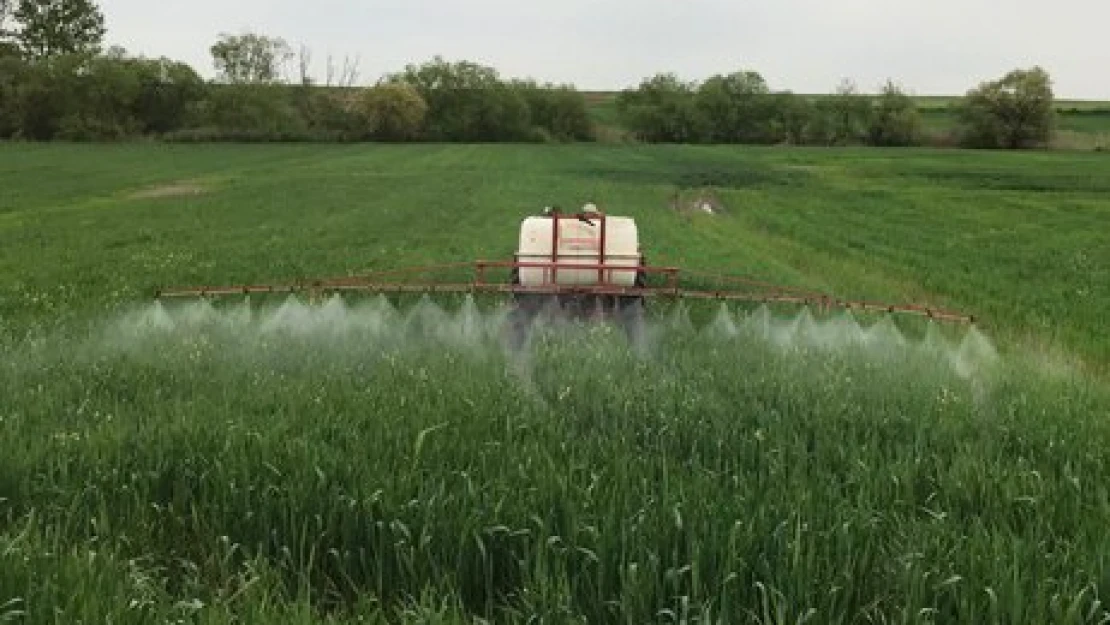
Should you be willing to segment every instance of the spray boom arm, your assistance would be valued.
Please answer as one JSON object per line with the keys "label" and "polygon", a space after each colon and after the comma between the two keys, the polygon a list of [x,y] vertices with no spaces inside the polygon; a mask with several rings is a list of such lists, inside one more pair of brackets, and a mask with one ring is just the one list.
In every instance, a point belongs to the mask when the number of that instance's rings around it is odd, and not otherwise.
{"label": "spray boom arm", "polygon": [[[895,304],[872,301],[842,299],[823,293],[769,283],[749,278],[683,270],[665,266],[617,266],[600,262],[569,262],[557,260],[513,261],[480,261],[409,268],[352,276],[272,284],[179,287],[158,289],[155,296],[159,298],[204,297],[257,294],[308,293],[319,295],[347,292],[392,293],[467,293],[634,297],[650,299],[682,299],[784,303],[853,310],[918,315],[941,321],[960,323],[975,323],[975,316],[931,306],[915,304]],[[490,279],[495,274],[510,275],[522,269],[541,270],[545,276],[555,276],[559,270],[593,270],[610,275],[615,272],[635,272],[643,278],[636,283],[644,286],[620,286],[611,279],[588,285],[565,285],[548,278],[537,284],[524,285],[508,280]]]}

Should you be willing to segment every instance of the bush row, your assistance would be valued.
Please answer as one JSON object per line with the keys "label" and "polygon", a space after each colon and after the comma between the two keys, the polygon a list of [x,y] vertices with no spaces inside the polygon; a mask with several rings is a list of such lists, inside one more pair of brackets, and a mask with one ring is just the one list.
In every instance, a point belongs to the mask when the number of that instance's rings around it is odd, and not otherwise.
{"label": "bush row", "polygon": [[327,87],[269,82],[224,84],[205,81],[190,66],[166,59],[134,58],[115,52],[101,55],[62,55],[31,61],[15,55],[0,56],[0,139],[95,141],[151,136],[172,140],[288,141],[293,140],[353,141],[580,141],[593,139],[593,131],[584,97],[573,88],[500,78],[494,70],[469,63],[450,63],[438,59],[387,77],[372,87]]}
{"label": "bush row", "polygon": [[739,72],[734,74],[714,76],[701,83],[684,82],[672,74],[661,74],[643,81],[637,88],[623,91],[617,96],[617,110],[623,124],[642,141],[657,142],[844,145],[871,143],[875,145],[915,145],[923,135],[921,117],[912,99],[890,83],[877,99],[862,95],[850,84],[843,84],[834,95],[812,99],[789,92],[772,92],[762,77],[755,72]]}
{"label": "bush row", "polygon": [[1047,146],[1053,136],[1055,117],[1051,80],[1041,68],[1013,71],[998,81],[984,82],[950,107],[958,125],[953,133],[931,137],[926,132],[916,101],[893,82],[888,82],[877,96],[862,95],[851,81],[842,83],[831,96],[807,97],[787,91],[773,92],[760,74],[749,71],[714,76],[702,82],[685,82],[673,74],[660,74],[642,81],[637,88],[624,90],[617,96],[617,108],[622,124],[641,140],[652,142],[904,146],[945,143],[984,148],[1023,148]]}
{"label": "bush row", "polygon": [[[397,141],[500,142],[589,141],[599,138],[584,97],[575,88],[500,77],[494,69],[466,61],[448,62],[439,57],[386,76],[371,87],[336,87],[276,81],[206,81],[190,66],[167,59],[134,58],[115,48],[104,54],[63,54],[39,58],[0,53],[0,139],[57,140],[117,140],[146,136],[185,141]],[[863,95],[847,81],[830,96],[812,97],[771,90],[762,76],[752,70],[714,76],[702,82],[686,82],[671,74],[655,75],[616,96],[617,120],[632,138],[646,142],[906,146],[936,143],[992,148],[1043,147],[1051,142],[1056,124],[1051,81],[1043,70],[1014,71],[997,81],[983,83],[952,106],[959,127],[944,137],[928,137],[915,100],[890,82],[875,96]]]}

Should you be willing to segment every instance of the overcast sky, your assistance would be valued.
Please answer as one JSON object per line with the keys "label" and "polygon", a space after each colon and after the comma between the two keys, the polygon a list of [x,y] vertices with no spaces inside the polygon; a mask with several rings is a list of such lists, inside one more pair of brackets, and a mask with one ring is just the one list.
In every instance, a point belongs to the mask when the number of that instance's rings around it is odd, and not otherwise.
{"label": "overcast sky", "polygon": [[108,24],[108,43],[122,45],[131,52],[186,61],[207,77],[213,73],[208,48],[220,33],[258,32],[284,38],[296,47],[305,44],[313,53],[315,75],[322,77],[326,55],[360,57],[360,83],[440,54],[450,60],[471,60],[495,67],[503,76],[572,83],[581,89],[612,90],[635,85],[643,77],[667,70],[691,80],[741,69],[756,69],[774,88],[805,92],[830,92],[842,78],[854,78],[863,90],[873,91],[890,76],[917,94],[960,94],[984,79],[994,78],[1013,68],[1040,64],[1053,75],[1057,97],[1110,99],[1110,0],[700,0],[298,0],[101,0]]}

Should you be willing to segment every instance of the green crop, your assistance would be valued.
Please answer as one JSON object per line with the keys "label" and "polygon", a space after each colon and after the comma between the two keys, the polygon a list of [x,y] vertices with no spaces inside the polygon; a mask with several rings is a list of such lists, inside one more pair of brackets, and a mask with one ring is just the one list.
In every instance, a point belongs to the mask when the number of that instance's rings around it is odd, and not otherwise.
{"label": "green crop", "polygon": [[700,327],[681,310],[658,312],[645,345],[633,350],[611,326],[539,326],[528,353],[506,353],[498,339],[500,314],[467,301],[447,311],[427,301],[397,310],[383,300],[346,304],[335,298],[323,305],[147,307],[71,335],[14,345],[0,381],[4,402],[0,492],[6,527],[0,594],[32,622],[52,621],[56,605],[67,619],[170,619],[184,611],[208,618],[281,612],[343,619],[368,611],[396,617],[406,609],[511,620],[790,622],[857,622],[868,618],[914,622],[1087,622],[1104,618],[1108,453],[1107,393],[1074,376],[1054,379],[1000,359],[983,335],[932,331],[909,338],[888,322],[861,326],[850,317],[798,318],[725,310]]}
{"label": "green crop", "polygon": [[[1075,623],[1106,622],[1110,580],[1110,397],[1105,312],[1110,304],[1109,171],[1098,154],[716,148],[677,146],[5,146],[0,151],[0,408],[0,623],[370,622]],[[525,354],[506,353],[499,336],[503,311],[493,299],[423,298],[153,304],[156,286],[280,281],[512,255],[519,219],[550,203],[570,207],[588,200],[637,220],[649,262],[751,276],[854,298],[937,304],[980,316],[975,328],[794,309],[653,303],[646,345],[631,347],[613,326],[543,325]],[[706,189],[714,191],[724,210],[713,216],[677,213],[670,201]]]}

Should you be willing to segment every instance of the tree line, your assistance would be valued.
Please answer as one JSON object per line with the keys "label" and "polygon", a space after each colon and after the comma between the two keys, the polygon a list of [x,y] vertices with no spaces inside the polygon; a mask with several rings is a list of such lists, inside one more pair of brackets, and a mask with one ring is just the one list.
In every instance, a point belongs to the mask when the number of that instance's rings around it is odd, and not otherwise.
{"label": "tree line", "polygon": [[[329,59],[327,80],[320,85],[308,73],[311,53],[302,47],[297,53],[282,39],[251,33],[221,36],[209,49],[218,78],[206,81],[190,65],[165,58],[136,57],[117,47],[103,49],[104,19],[94,0],[0,0],[0,139],[97,141],[149,137],[180,141],[490,141],[592,141],[598,136],[584,95],[571,86],[502,78],[495,69],[467,61],[450,62],[438,57],[385,76],[369,87],[356,86],[357,67],[346,61],[337,76]],[[920,145],[928,140],[917,101],[891,82],[876,95],[865,95],[847,81],[832,94],[814,98],[772,89],[758,72],[747,70],[687,83],[673,74],[658,74],[615,96],[619,121],[633,139],[648,142],[903,146]],[[970,147],[1025,148],[1047,146],[1053,135],[1055,110],[1050,76],[1036,66],[978,85],[954,105],[958,128],[951,142]],[[300,73],[290,78],[284,70],[293,62]]]}
{"label": "tree line", "polygon": [[[93,0],[17,0],[0,0],[0,139],[49,140],[117,140],[145,136],[182,141],[246,140],[407,141],[592,141],[594,130],[584,96],[569,86],[538,83],[532,80],[503,79],[495,69],[466,61],[450,62],[438,57],[384,77],[371,87],[354,86],[357,68],[347,62],[337,77],[330,70],[326,84],[318,84],[308,73],[309,51],[295,54],[284,40],[259,34],[222,35],[209,49],[218,78],[206,82],[192,66],[169,59],[132,56],[118,46],[103,50],[104,18]],[[299,79],[287,79],[283,70],[293,60],[298,61]]]}
{"label": "tree line", "polygon": [[950,106],[957,125],[950,134],[939,138],[928,134],[916,99],[906,94],[900,86],[889,80],[877,95],[861,94],[854,83],[844,80],[831,95],[809,97],[786,91],[773,92],[759,72],[745,71],[713,76],[701,82],[685,82],[673,74],[660,74],[642,81],[637,88],[623,90],[617,97],[617,109],[623,124],[643,141],[658,142],[823,145],[915,146],[931,142],[979,148],[1027,148],[1047,146],[1054,134],[1056,113],[1050,77],[1044,69],[1016,69],[999,79],[980,84]]}

